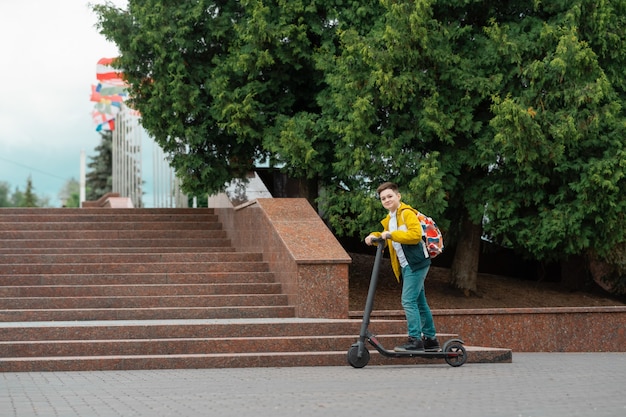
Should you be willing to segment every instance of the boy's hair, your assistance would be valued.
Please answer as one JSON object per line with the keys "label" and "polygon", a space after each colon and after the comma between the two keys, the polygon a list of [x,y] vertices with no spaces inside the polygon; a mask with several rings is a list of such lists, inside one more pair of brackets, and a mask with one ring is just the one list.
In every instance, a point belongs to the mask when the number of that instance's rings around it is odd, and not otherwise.
{"label": "boy's hair", "polygon": [[377,193],[379,194],[383,191],[387,189],[389,189],[393,191],[394,193],[398,193],[399,190],[398,185],[392,182],[384,182],[383,184],[379,185],[377,189]]}

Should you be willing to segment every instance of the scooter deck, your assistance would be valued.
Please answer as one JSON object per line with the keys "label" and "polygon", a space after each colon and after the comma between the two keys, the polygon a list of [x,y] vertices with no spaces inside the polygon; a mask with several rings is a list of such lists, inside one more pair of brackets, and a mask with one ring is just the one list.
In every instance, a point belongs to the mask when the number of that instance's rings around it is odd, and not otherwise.
{"label": "scooter deck", "polygon": [[[445,351],[445,344],[444,348],[437,351],[407,351],[403,352],[391,351],[384,348],[377,339],[376,336],[369,334],[366,340],[381,354],[387,357],[415,357],[435,359],[439,358],[443,359],[448,358],[458,357],[460,353],[452,351]],[[464,343],[460,340],[454,339],[455,342]]]}
{"label": "scooter deck", "polygon": [[374,346],[378,352],[387,357],[392,357],[397,358],[402,357],[406,357],[410,358],[414,357],[436,359],[438,358],[443,359],[447,357],[455,357],[459,355],[453,352],[433,351],[400,352],[391,351]]}

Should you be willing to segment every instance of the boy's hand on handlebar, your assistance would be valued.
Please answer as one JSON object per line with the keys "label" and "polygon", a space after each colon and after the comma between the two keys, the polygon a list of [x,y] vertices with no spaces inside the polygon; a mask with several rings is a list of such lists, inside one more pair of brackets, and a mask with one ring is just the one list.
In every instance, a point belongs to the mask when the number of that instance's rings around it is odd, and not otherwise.
{"label": "boy's hand on handlebar", "polygon": [[[365,243],[369,246],[373,245],[377,243],[381,243],[385,241],[385,239],[381,236],[385,235],[384,234],[379,237],[378,237],[374,235],[368,235],[365,239]],[[384,232],[386,233],[390,235],[390,233],[388,232]]]}

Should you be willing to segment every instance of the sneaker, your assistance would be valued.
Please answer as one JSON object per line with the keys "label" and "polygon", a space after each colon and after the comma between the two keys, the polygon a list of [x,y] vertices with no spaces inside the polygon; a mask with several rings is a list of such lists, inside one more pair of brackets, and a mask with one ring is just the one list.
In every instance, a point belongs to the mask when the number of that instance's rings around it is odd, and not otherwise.
{"label": "sneaker", "polygon": [[436,352],[440,350],[441,348],[439,343],[436,337],[430,338],[422,335],[422,339],[425,351],[430,352]]}
{"label": "sneaker", "polygon": [[424,352],[424,345],[422,340],[417,338],[409,337],[408,340],[407,344],[393,348],[395,352]]}

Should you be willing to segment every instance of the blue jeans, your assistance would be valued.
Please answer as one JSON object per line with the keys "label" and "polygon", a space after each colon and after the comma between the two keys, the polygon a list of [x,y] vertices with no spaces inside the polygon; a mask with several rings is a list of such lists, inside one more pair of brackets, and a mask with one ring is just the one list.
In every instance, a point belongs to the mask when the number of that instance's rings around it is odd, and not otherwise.
{"label": "blue jeans", "polygon": [[405,314],[407,322],[409,336],[420,339],[422,335],[430,338],[435,337],[436,332],[432,315],[426,299],[424,287],[424,282],[430,266],[413,271],[408,265],[402,269],[403,283],[401,301]]}

